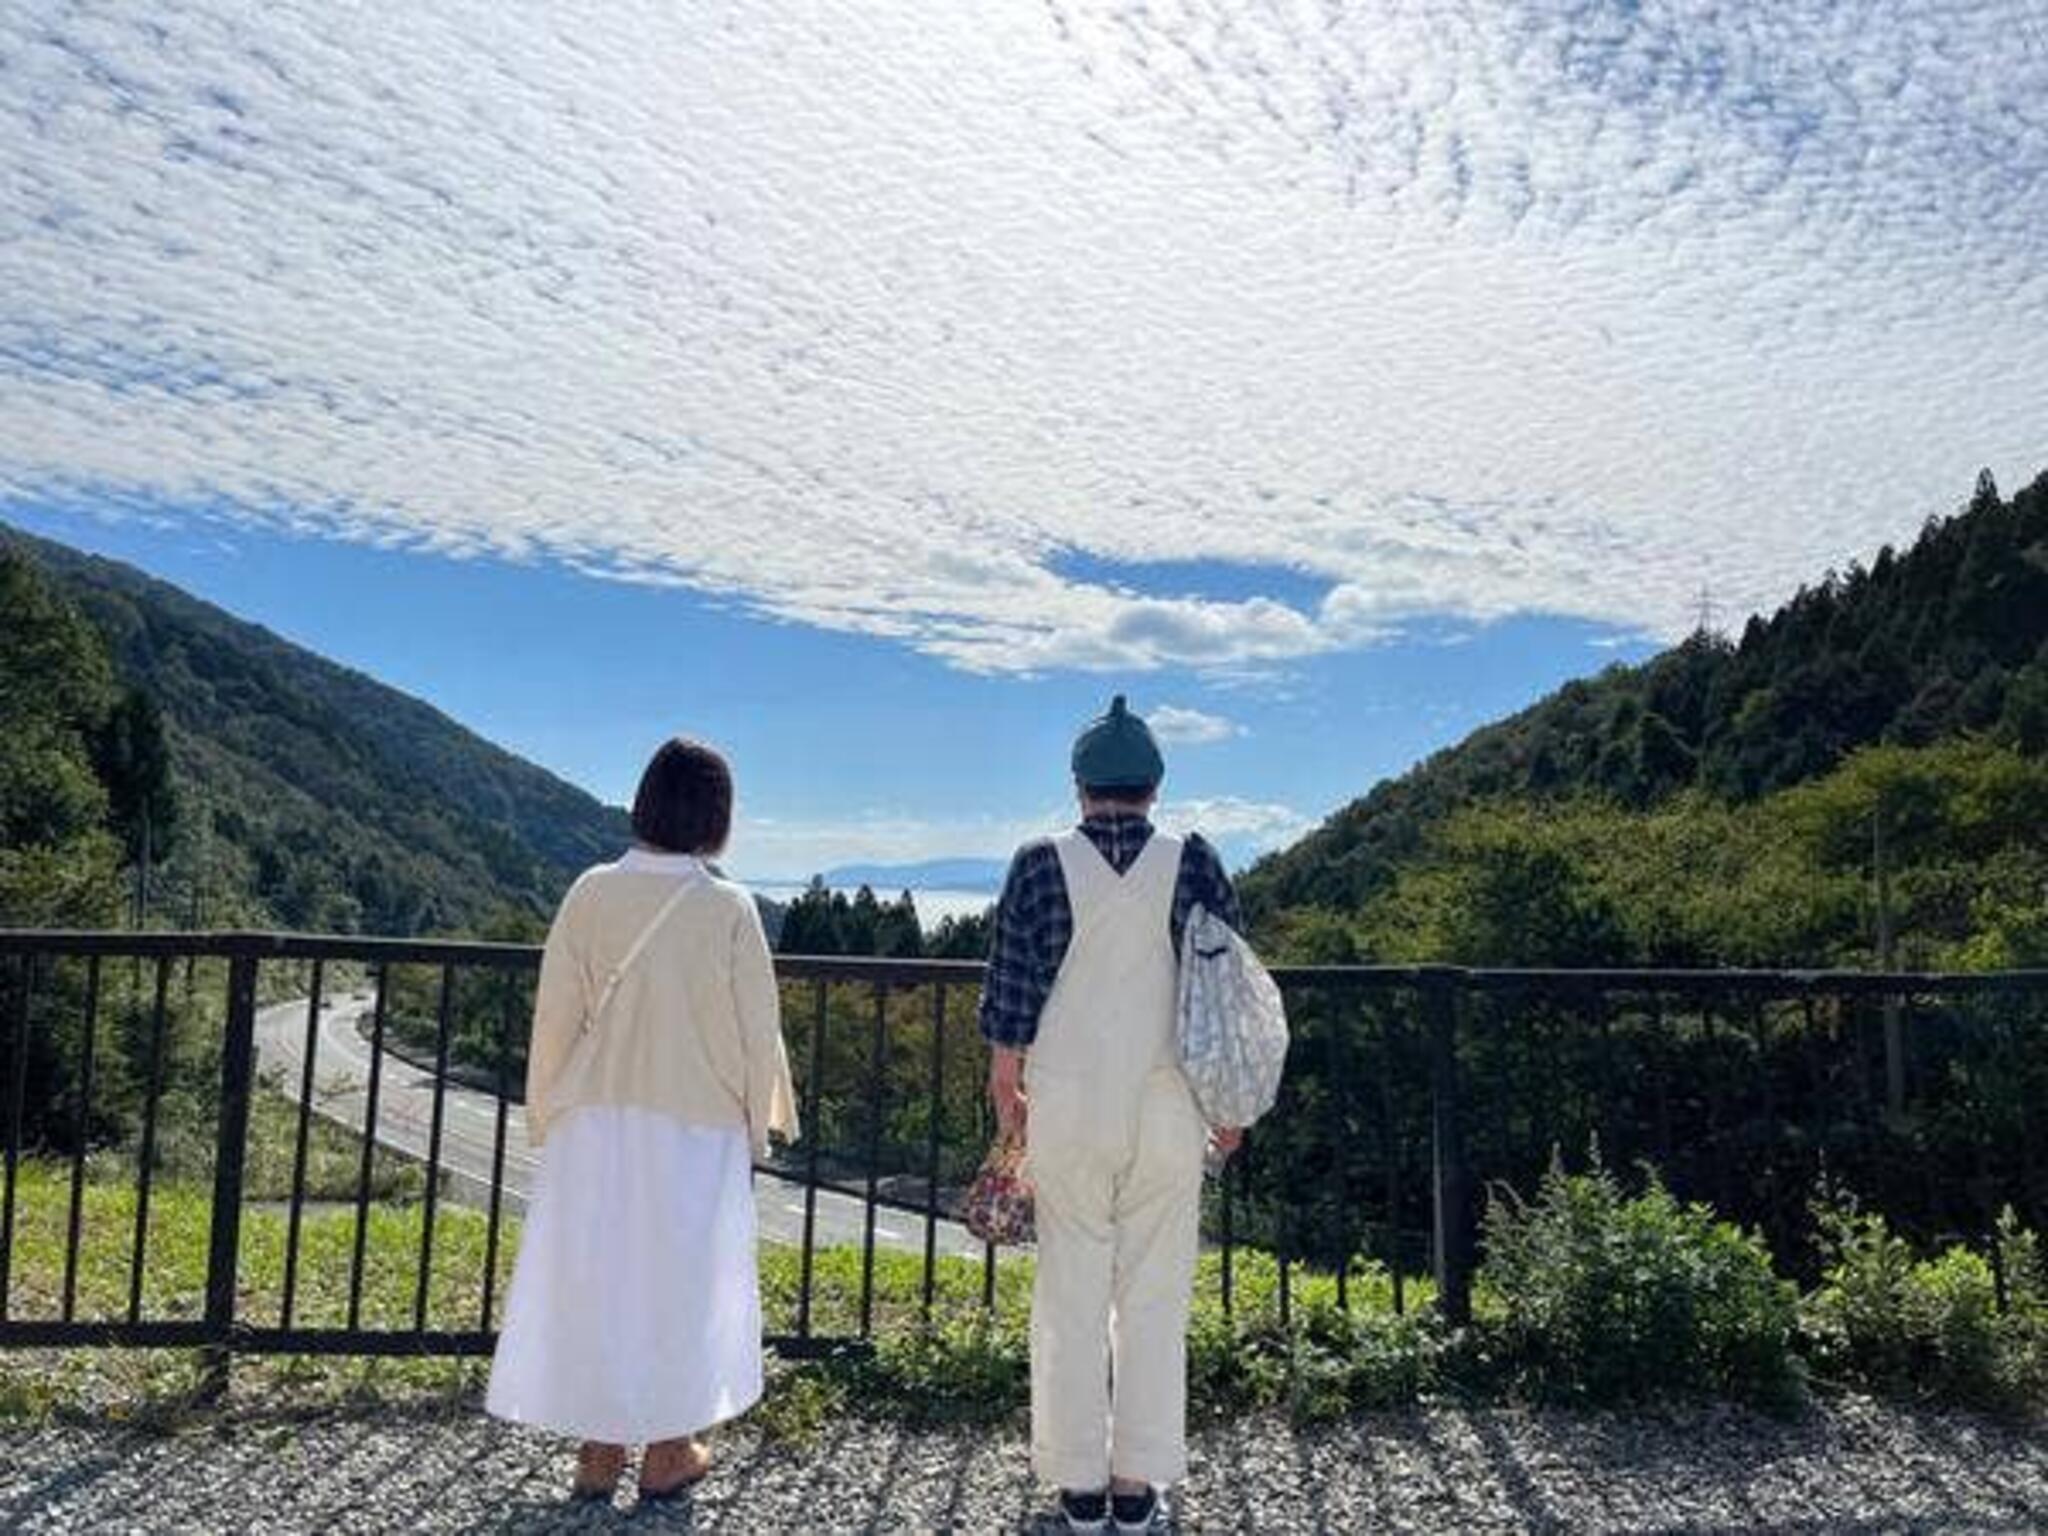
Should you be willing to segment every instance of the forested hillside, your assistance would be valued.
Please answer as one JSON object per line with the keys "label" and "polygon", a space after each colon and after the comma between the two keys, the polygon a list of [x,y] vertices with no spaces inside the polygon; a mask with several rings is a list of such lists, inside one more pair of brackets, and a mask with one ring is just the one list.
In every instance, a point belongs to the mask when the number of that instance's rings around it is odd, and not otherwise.
{"label": "forested hillside", "polygon": [[[1248,905],[1269,933],[1321,933],[1309,948],[1424,949],[1448,936],[1418,915],[1424,871],[1513,865],[1505,844],[1555,843],[1568,823],[1622,852],[1655,827],[1723,818],[1722,834],[1755,839],[1756,868],[1809,848],[1808,866],[1784,873],[1787,902],[1815,900],[1813,876],[1853,874],[1858,893],[1869,886],[1876,846],[1890,827],[1929,854],[1987,847],[1985,787],[2035,773],[2048,746],[2048,474],[2006,502],[1985,474],[1965,511],[1928,522],[1909,552],[1881,551],[1869,566],[1828,573],[1769,618],[1752,618],[1736,642],[1704,631],[1641,666],[1616,666],[1481,730],[1344,808],[1301,842],[1260,862],[1242,881]],[[1453,946],[1475,959],[1662,954],[1708,959],[1777,953],[1792,934],[1745,940],[1707,925],[1684,944],[1500,933]],[[1983,932],[1968,915],[1982,895],[1949,884],[1940,954]],[[1801,932],[1835,951],[1867,909]],[[1833,782],[1837,827],[1816,831],[1811,813]],[[1963,755],[1919,761],[1912,754],[1967,739]],[[1748,876],[1721,867],[1719,893],[1751,888]],[[1878,746],[1891,754],[1857,769],[1855,753]],[[1975,826],[1943,843],[1930,829]],[[1989,801],[2019,815],[2029,799]],[[1679,872],[1700,870],[1710,841]],[[1544,890],[1541,881],[1517,900],[1518,911]],[[1802,824],[1817,842],[1801,842],[1790,823]],[[1550,845],[1538,862],[1566,857]]]}
{"label": "forested hillside", "polygon": [[60,598],[26,557],[0,543],[0,923],[46,926],[99,926],[118,910],[122,842],[117,832],[106,750],[122,698],[102,642],[82,616]]}
{"label": "forested hillside", "polygon": [[[138,571],[0,526],[0,566],[9,584],[0,688],[8,725],[0,787],[7,870],[41,869],[41,881],[98,889],[112,863],[134,867],[148,842],[152,917],[181,924],[272,923],[297,929],[399,933],[479,930],[543,916],[577,869],[617,851],[629,837],[625,814],[480,738],[424,703],[308,652]],[[123,815],[117,760],[147,747],[159,713],[168,773],[158,774],[160,805],[145,840],[136,810]],[[27,899],[24,874],[18,901],[0,887],[0,921],[108,920],[110,896]]]}

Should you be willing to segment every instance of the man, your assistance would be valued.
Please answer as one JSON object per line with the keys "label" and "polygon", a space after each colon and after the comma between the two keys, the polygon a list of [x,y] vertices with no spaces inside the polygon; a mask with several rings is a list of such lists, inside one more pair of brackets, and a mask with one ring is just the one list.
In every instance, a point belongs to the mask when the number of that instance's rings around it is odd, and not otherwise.
{"label": "man", "polygon": [[1026,1136],[1035,1191],[1038,1254],[1032,1317],[1033,1460],[1039,1474],[1060,1489],[1061,1512],[1072,1531],[1145,1531],[1156,1516],[1159,1490],[1185,1476],[1185,1336],[1196,1255],[1203,1160],[1211,1141],[1227,1156],[1242,1133],[1206,1127],[1177,1061],[1174,1022],[1180,938],[1189,912],[1197,902],[1237,928],[1237,900],[1215,851],[1197,835],[1181,841],[1154,830],[1148,818],[1165,768],[1154,735],[1120,695],[1076,740],[1071,760],[1083,821],[1067,834],[1025,845],[1013,860],[998,910],[979,1022],[992,1048],[989,1090],[1002,1131]]}

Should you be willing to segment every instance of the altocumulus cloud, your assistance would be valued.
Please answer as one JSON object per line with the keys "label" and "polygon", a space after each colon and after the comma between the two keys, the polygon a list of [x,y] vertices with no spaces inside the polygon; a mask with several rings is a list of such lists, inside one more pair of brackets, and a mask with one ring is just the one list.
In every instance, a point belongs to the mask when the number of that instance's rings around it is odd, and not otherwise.
{"label": "altocumulus cloud", "polygon": [[[682,584],[782,619],[884,636],[966,668],[1252,667],[1379,640],[1419,615],[1571,614],[1669,635],[1684,629],[1701,581],[1738,612],[1951,503],[1981,462],[2011,479],[2039,465],[2048,401],[2035,354],[2048,324],[2048,70],[2038,0],[1323,6],[1215,0],[976,7],[827,0],[756,6],[239,3],[83,8],[19,0],[0,15],[0,498],[200,510],[333,536],[570,564],[614,578]],[[1124,588],[1066,575],[1077,552],[1109,562],[1197,561],[1291,570],[1321,599]]]}
{"label": "altocumulus cloud", "polygon": [[1172,705],[1161,705],[1146,712],[1145,718],[1160,742],[1169,745],[1201,745],[1224,741],[1243,734],[1243,728],[1235,722],[1223,717],[1195,709]]}

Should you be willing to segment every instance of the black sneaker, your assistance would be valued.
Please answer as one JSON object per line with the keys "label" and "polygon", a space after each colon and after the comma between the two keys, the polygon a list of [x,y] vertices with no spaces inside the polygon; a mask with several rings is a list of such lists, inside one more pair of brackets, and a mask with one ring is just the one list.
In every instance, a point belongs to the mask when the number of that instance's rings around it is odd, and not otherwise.
{"label": "black sneaker", "polygon": [[1120,1533],[1146,1532],[1152,1528],[1159,1506],[1157,1491],[1149,1486],[1142,1493],[1129,1495],[1119,1494],[1111,1499],[1111,1511],[1116,1530]]}
{"label": "black sneaker", "polygon": [[1068,1531],[1075,1532],[1098,1533],[1106,1530],[1109,1501],[1106,1491],[1080,1492],[1061,1490],[1059,1497],[1059,1509]]}

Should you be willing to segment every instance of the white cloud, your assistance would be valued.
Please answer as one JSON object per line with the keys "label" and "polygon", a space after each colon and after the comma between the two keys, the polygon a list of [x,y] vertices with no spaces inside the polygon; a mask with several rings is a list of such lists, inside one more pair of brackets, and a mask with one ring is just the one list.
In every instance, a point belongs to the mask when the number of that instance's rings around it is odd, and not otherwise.
{"label": "white cloud", "polygon": [[[1191,665],[1231,674],[1376,641],[1419,615],[1572,614],[1670,638],[1687,630],[1701,584],[1739,618],[1961,499],[1981,462],[2011,484],[2048,460],[2033,348],[2048,322],[2048,70],[2037,0],[1791,0],[1767,7],[1356,4],[1314,19],[1278,1],[883,7],[857,1],[592,9],[230,2],[87,12],[26,0],[0,26],[0,498],[166,498],[318,534],[515,559],[553,558],[627,580],[680,583],[788,620],[883,636],[978,671]],[[1325,585],[1319,600],[1136,591],[1060,573],[1073,552],[1120,562],[1194,560],[1288,569]]]}
{"label": "white cloud", "polygon": [[1232,720],[1195,709],[1171,705],[1160,705],[1147,712],[1145,718],[1158,740],[1164,745],[1199,745],[1216,743],[1244,734],[1243,727]]}
{"label": "white cloud", "polygon": [[[753,880],[799,880],[837,866],[865,863],[906,863],[955,858],[1006,859],[1023,843],[1073,826],[1076,810],[1070,801],[1021,816],[925,817],[883,808],[830,819],[759,818],[741,810],[726,861],[737,874]],[[1234,864],[1297,839],[1315,826],[1315,819],[1287,805],[1226,796],[1161,801],[1153,818],[1158,827],[1178,835],[1200,831]]]}
{"label": "white cloud", "polygon": [[1162,802],[1154,819],[1164,830],[1175,833],[1198,832],[1227,851],[1262,852],[1294,842],[1314,827],[1315,820],[1286,805],[1226,796]]}

